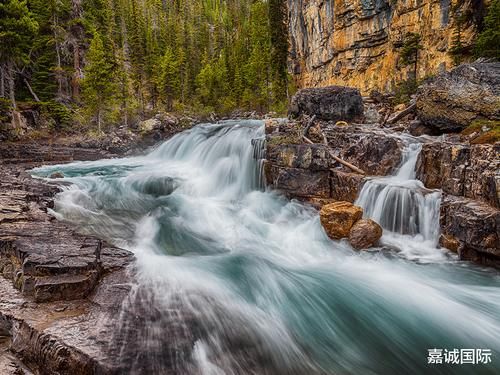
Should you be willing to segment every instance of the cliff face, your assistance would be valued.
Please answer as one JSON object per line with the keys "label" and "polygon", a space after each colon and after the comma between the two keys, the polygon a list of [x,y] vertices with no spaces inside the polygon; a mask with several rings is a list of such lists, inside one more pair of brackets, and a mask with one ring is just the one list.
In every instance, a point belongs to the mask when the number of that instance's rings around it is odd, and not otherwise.
{"label": "cliff face", "polygon": [[[450,68],[452,61],[447,52],[451,45],[455,28],[451,10],[456,0],[289,0],[289,26],[291,50],[291,68],[299,87],[325,86],[334,84],[358,87],[364,94],[373,89],[384,91],[391,89],[398,82],[407,79],[412,68],[398,66],[401,46],[404,37],[409,31],[421,34],[423,48],[419,53],[417,74],[419,78]],[[462,32],[464,41],[470,40],[473,31],[472,27]]]}

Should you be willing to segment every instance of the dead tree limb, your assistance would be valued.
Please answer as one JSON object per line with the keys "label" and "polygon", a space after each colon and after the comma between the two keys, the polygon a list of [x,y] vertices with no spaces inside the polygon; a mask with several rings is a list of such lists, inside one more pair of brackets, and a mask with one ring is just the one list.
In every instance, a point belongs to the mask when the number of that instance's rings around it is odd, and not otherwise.
{"label": "dead tree limb", "polygon": [[33,97],[36,102],[40,102],[40,100],[39,98],[34,91],[26,78],[23,78],[23,81],[27,87],[30,93]]}
{"label": "dead tree limb", "polygon": [[308,138],[304,135],[303,134],[303,138],[306,142],[306,143],[310,144],[314,144],[314,142]]}
{"label": "dead tree limb", "polygon": [[329,152],[331,157],[338,162],[343,165],[349,168],[359,174],[363,175],[367,174],[364,171],[352,164],[348,162],[343,160],[336,156],[330,151]]}
{"label": "dead tree limb", "polygon": [[[349,162],[345,161],[333,154],[328,145],[327,139],[323,131],[318,126],[318,130],[323,138],[323,144],[325,145],[328,152],[333,159],[339,163],[349,168],[358,174],[365,175],[366,173],[362,170]],[[314,115],[309,121],[303,133],[303,138],[306,143],[311,144],[315,143],[307,137],[307,135],[314,121],[316,116]]]}
{"label": "dead tree limb", "polygon": [[416,110],[416,103],[415,103],[413,104],[412,104],[408,107],[402,111],[399,112],[395,114],[392,118],[388,119],[386,123],[389,124],[393,124],[399,120],[403,118],[407,115],[411,113]]}
{"label": "dead tree limb", "polygon": [[310,119],[308,123],[303,132],[303,136],[306,137],[307,137],[308,133],[310,129],[313,124],[316,117],[316,115],[313,115]]}

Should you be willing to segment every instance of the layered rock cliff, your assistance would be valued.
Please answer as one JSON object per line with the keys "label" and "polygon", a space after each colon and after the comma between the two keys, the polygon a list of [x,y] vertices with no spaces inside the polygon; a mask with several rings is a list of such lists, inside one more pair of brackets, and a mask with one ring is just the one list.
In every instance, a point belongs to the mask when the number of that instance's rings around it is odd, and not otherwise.
{"label": "layered rock cliff", "polygon": [[[452,9],[457,0],[356,0],[352,1],[340,0],[288,0],[289,12],[289,30],[291,50],[291,69],[299,87],[315,87],[335,84],[357,87],[365,94],[374,89],[383,91],[391,89],[399,82],[408,78],[413,68],[400,66],[400,58],[402,43],[406,34],[410,32],[421,34],[422,49],[418,56],[417,76],[421,78],[451,67],[452,61],[448,53],[456,29]],[[464,43],[472,37],[475,28],[471,26],[461,32]]]}

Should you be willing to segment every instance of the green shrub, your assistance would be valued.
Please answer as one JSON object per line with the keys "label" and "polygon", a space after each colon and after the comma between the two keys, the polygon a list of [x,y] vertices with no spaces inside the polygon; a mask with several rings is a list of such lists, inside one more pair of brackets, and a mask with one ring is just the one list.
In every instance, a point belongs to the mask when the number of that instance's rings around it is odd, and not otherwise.
{"label": "green shrub", "polygon": [[409,102],[412,95],[416,93],[419,83],[413,78],[403,81],[396,86],[394,94],[393,105],[395,105]]}
{"label": "green shrub", "polygon": [[463,135],[471,135],[475,133],[478,134],[471,141],[472,144],[492,144],[500,141],[500,121],[488,120],[475,120],[465,129],[460,133]]}
{"label": "green shrub", "polygon": [[10,114],[11,108],[11,104],[10,100],[4,98],[0,98],[0,122],[5,122],[9,121],[10,117],[9,112]]}

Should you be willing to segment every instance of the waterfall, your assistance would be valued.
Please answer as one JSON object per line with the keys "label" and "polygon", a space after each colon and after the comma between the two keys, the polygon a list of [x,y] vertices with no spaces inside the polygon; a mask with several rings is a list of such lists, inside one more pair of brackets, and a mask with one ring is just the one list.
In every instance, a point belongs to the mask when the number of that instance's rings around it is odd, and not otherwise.
{"label": "waterfall", "polygon": [[410,143],[403,151],[403,156],[401,165],[394,175],[389,177],[373,178],[365,183],[355,203],[364,208],[364,217],[371,218],[380,224],[385,231],[384,239],[392,238],[393,240],[398,237],[404,242],[413,241],[424,241],[428,247],[436,247],[439,239],[439,221],[441,193],[437,191],[426,189],[421,181],[415,179],[415,168],[418,156],[421,150],[421,143]]}
{"label": "waterfall", "polygon": [[252,139],[251,143],[253,147],[254,154],[252,155],[257,162],[256,175],[257,186],[261,188],[265,188],[264,170],[264,166],[266,154],[266,142],[265,135],[261,137]]}
{"label": "waterfall", "polygon": [[[456,259],[436,256],[445,253],[435,247],[438,224],[439,193],[427,190],[415,178],[414,170],[419,144],[406,147],[402,165],[395,176],[370,180],[365,186],[357,203],[364,205],[366,214],[381,222],[385,229],[383,243],[398,251],[354,252],[347,242],[330,240],[321,226],[317,210],[263,188],[264,126],[261,121],[235,121],[216,124],[203,124],[179,134],[143,156],[44,167],[34,170],[34,174],[43,177],[57,171],[64,173],[65,184],[55,203],[55,215],[78,228],[132,251],[136,258],[134,277],[137,283],[115,318],[116,327],[111,331],[109,347],[119,347],[113,358],[120,363],[124,374],[264,374],[283,375],[356,374],[400,374],[448,373],[449,367],[428,367],[427,348],[490,348],[494,354],[493,363],[476,368],[490,374],[500,373],[500,363],[495,355],[500,352],[500,280],[496,276],[472,265],[457,264]],[[453,373],[470,374],[471,366],[454,366]]]}

